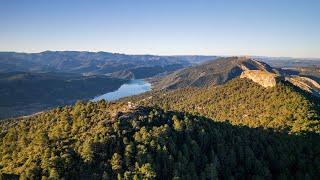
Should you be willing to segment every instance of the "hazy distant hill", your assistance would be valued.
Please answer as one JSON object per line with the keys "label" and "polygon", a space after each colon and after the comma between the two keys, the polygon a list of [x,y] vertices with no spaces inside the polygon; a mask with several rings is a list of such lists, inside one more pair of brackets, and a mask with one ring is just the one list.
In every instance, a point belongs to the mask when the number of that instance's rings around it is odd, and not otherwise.
{"label": "hazy distant hill", "polygon": [[[142,55],[131,55],[103,52],[64,51],[46,51],[39,53],[26,53],[4,52],[0,52],[0,72],[14,72],[18,71],[29,72],[65,72],[70,73],[93,74],[102,74],[111,73],[119,71],[132,71],[134,75],[142,78],[149,77],[158,73],[175,70],[184,67],[207,60],[214,58],[214,56],[164,56]],[[157,69],[156,73],[149,73],[154,71],[155,67]]]}
{"label": "hazy distant hill", "polygon": [[282,68],[287,67],[320,67],[320,58],[297,58],[273,57],[260,57],[258,56],[253,58],[258,58],[274,67],[278,67]]}

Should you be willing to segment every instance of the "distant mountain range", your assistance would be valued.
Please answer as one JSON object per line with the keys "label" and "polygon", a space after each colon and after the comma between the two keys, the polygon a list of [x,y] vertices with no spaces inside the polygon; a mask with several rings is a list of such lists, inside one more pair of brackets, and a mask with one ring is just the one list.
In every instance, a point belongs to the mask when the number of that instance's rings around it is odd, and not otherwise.
{"label": "distant mountain range", "polygon": [[[125,71],[127,71],[140,74],[146,71],[152,71],[157,67],[157,72],[156,73],[176,70],[180,68],[202,63],[209,60],[213,60],[218,58],[218,56],[208,56],[196,55],[182,56],[184,55],[176,56],[139,55],[131,55],[115,53],[103,52],[70,51],[45,51],[38,53],[28,53],[6,52],[0,52],[0,73],[5,72],[13,72],[17,71],[24,72],[61,72],[87,74],[104,74]],[[262,60],[274,67],[301,67],[320,66],[320,59],[300,58],[282,58],[259,56],[254,56],[253,58]],[[139,78],[144,76],[138,75]]]}
{"label": "distant mountain range", "polygon": [[292,68],[307,67],[311,67],[319,69],[320,67],[320,58],[300,58],[282,57],[274,57],[256,56],[251,57],[259,60],[264,62],[267,63],[273,67],[278,68]]}
{"label": "distant mountain range", "polygon": [[0,52],[0,72],[13,72],[17,71],[28,72],[62,72],[83,74],[87,75],[96,74],[106,74],[121,71],[127,71],[131,72],[139,78],[145,78],[156,74],[174,70],[216,58],[215,56],[165,56],[143,55],[130,55],[113,53],[103,52],[93,52],[71,51],[46,51],[39,53],[26,53],[4,52]]}

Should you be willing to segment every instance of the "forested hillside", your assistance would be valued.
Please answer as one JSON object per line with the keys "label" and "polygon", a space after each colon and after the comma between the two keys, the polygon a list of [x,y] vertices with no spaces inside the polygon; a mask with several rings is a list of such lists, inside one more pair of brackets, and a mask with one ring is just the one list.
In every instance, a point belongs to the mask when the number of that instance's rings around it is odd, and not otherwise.
{"label": "forested hillside", "polygon": [[320,174],[320,158],[319,135],[310,133],[303,135],[288,135],[287,133],[259,128],[249,128],[245,126],[234,126],[226,122],[217,122],[199,115],[194,115],[173,111],[167,111],[157,108],[148,108],[140,107],[129,111],[124,103],[108,103],[104,101],[96,103],[78,103],[74,106],[59,108],[30,118],[13,121],[2,122],[0,126],[0,170],[2,178],[41,179],[117,179],[247,179],[316,179]]}
{"label": "forested hillside", "polygon": [[159,106],[165,109],[171,110],[182,111],[190,113],[199,114],[203,116],[221,121],[229,121],[233,124],[238,125],[245,125],[251,127],[263,127],[294,132],[309,131],[313,131],[320,132],[320,99],[313,96],[286,82],[282,82],[271,88],[265,88],[247,79],[241,79],[237,78],[219,86],[210,86],[207,88],[186,88],[173,91],[166,91],[150,92],[143,95],[125,99],[127,101],[131,101],[146,106]]}

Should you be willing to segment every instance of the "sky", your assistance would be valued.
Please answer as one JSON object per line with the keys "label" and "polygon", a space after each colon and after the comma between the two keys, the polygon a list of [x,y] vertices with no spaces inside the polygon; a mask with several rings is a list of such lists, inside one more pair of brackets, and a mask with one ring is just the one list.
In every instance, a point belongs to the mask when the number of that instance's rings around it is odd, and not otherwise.
{"label": "sky", "polygon": [[35,52],[50,50],[104,51],[131,54],[185,55],[248,55],[271,56],[300,57],[320,57],[320,0],[176,0],[0,0],[0,51]]}

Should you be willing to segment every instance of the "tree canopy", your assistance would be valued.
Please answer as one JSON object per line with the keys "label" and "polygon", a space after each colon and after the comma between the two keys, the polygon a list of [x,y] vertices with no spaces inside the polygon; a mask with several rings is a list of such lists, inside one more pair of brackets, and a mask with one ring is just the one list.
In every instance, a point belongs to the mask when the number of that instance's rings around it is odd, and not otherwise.
{"label": "tree canopy", "polygon": [[226,179],[234,178],[243,179],[299,178],[304,179],[308,178],[315,179],[320,176],[320,154],[319,135],[315,133],[297,134],[289,134],[285,132],[278,132],[271,129],[255,128],[239,125],[235,126],[227,122],[217,122],[204,116],[175,111],[169,111],[153,107],[140,107],[134,110],[118,112],[124,104],[101,101],[96,103],[89,102],[87,103],[79,102],[73,106],[62,107],[25,119],[3,122],[0,127],[0,167],[1,177],[10,176],[25,179],[77,179],[81,178],[102,179]]}

